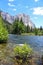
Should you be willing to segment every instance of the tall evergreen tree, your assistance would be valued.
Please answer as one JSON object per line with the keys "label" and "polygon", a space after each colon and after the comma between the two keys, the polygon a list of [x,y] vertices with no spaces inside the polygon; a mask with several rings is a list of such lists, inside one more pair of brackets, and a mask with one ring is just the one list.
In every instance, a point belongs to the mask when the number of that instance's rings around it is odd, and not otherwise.
{"label": "tall evergreen tree", "polygon": [[13,25],[13,29],[12,33],[16,34],[20,34],[24,32],[25,29],[23,28],[25,28],[23,23],[20,19],[20,22],[19,19],[15,19],[15,22],[14,20],[12,27]]}
{"label": "tall evergreen tree", "polygon": [[40,26],[40,30],[43,30],[42,26]]}
{"label": "tall evergreen tree", "polygon": [[27,26],[27,33],[31,32],[30,31],[30,28],[28,24]]}

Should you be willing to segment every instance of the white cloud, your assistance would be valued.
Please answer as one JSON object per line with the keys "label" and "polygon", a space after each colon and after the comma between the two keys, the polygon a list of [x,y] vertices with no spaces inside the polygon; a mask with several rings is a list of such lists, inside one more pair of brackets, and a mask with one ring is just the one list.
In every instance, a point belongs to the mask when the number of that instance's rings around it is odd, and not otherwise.
{"label": "white cloud", "polygon": [[9,0],[9,2],[13,2],[15,0]]}
{"label": "white cloud", "polygon": [[30,10],[33,10],[33,14],[38,15],[43,15],[43,7],[37,7]]}
{"label": "white cloud", "polygon": [[14,8],[13,11],[16,11],[18,9]]}
{"label": "white cloud", "polygon": [[40,0],[35,0],[35,2],[38,2]]}
{"label": "white cloud", "polygon": [[8,6],[14,7],[16,5],[9,3],[8,2]]}

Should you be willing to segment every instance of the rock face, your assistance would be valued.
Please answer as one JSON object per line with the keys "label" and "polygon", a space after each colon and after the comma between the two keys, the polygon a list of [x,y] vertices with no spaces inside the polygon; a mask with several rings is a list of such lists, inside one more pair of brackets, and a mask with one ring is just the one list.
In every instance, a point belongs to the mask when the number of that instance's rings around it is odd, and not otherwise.
{"label": "rock face", "polygon": [[14,17],[8,14],[9,13],[1,12],[1,14],[2,18],[10,23],[12,23],[14,21]]}
{"label": "rock face", "polygon": [[23,22],[26,26],[29,25],[30,27],[31,29],[31,27],[34,28],[35,28],[35,25],[34,24],[30,19],[29,15],[22,14],[14,15],[16,16],[11,16],[10,14],[3,12],[1,12],[1,14],[2,18],[12,24],[14,21],[14,20],[18,18],[20,20],[22,17]]}

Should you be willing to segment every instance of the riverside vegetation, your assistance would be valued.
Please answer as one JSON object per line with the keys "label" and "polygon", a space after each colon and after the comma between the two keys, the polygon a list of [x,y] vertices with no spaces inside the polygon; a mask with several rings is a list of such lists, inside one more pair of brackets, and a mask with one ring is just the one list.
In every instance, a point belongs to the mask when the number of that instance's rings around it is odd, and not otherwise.
{"label": "riverside vegetation", "polygon": [[15,58],[14,59],[17,64],[18,65],[27,65],[31,63],[30,60],[32,57],[33,51],[31,47],[29,45],[25,44],[21,46],[17,46],[14,48],[14,52]]}
{"label": "riverside vegetation", "polygon": [[3,21],[2,17],[0,17],[0,44],[2,42],[6,42],[8,37],[8,32],[5,27]]}

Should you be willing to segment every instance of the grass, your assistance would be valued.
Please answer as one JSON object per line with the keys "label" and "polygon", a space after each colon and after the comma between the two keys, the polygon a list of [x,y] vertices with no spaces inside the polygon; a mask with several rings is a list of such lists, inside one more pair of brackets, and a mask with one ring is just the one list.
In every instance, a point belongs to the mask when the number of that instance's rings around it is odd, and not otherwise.
{"label": "grass", "polygon": [[23,33],[20,35],[30,35],[34,36],[36,34],[32,33]]}
{"label": "grass", "polygon": [[[24,35],[35,36],[35,33],[33,32],[29,32],[31,33],[23,33],[20,35]],[[42,31],[38,31],[37,35],[39,36],[43,36],[43,32]]]}

